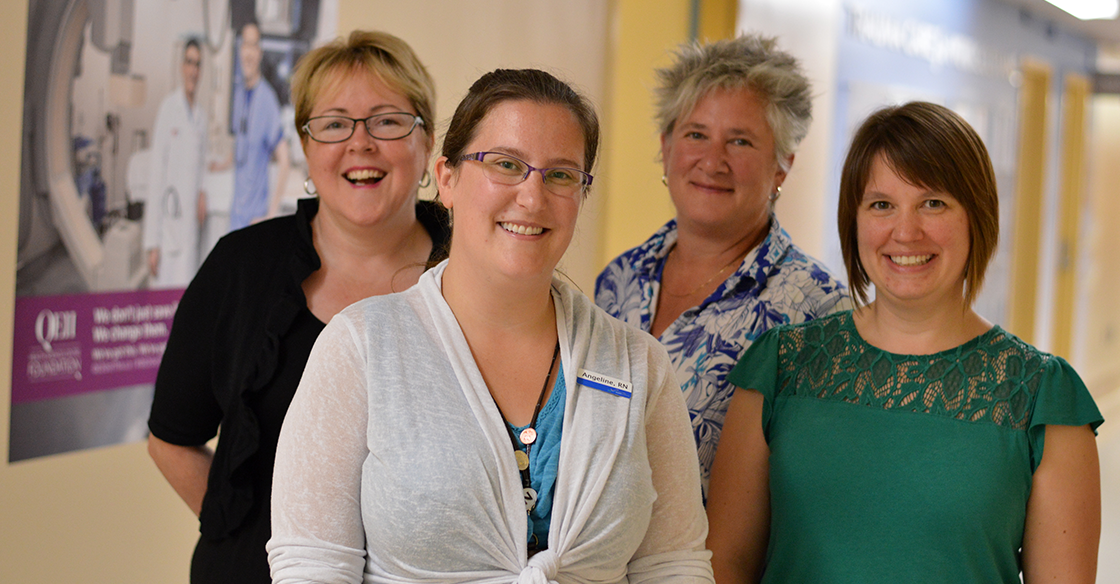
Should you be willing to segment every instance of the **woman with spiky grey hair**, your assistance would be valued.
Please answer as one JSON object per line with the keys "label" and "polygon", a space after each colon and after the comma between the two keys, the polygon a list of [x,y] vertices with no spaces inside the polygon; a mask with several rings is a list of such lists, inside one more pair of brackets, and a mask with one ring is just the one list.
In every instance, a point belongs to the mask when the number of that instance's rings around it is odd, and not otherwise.
{"label": "woman with spiky grey hair", "polygon": [[658,71],[656,95],[663,177],[677,214],[645,243],[622,254],[607,266],[596,282],[596,303],[609,313],[656,336],[668,349],[686,398],[699,455],[705,499],[709,473],[732,392],[724,377],[754,339],[776,324],[798,323],[851,307],[843,284],[817,260],[804,253],[781,227],[773,211],[801,140],[806,136],[811,120],[811,87],[795,57],[779,49],[775,38],[746,34],[735,39],[679,47],[674,65]]}

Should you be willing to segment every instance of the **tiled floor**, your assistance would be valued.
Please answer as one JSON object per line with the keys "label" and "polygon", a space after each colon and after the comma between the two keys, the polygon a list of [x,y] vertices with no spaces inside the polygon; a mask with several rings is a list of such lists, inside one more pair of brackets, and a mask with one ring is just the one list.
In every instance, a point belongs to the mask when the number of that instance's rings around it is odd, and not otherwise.
{"label": "tiled floor", "polygon": [[1102,529],[1098,569],[1097,584],[1120,584],[1120,389],[1116,389],[1099,403],[1106,422],[1100,429],[1097,441],[1101,467],[1102,499]]}

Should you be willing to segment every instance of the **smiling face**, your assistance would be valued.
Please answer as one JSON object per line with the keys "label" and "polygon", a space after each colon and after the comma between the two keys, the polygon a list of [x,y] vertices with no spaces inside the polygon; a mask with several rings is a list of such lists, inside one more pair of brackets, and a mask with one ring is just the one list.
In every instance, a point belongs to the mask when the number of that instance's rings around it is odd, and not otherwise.
{"label": "smiling face", "polygon": [[[360,122],[350,138],[344,142],[327,144],[304,138],[303,145],[310,176],[320,199],[320,214],[357,226],[369,226],[387,219],[412,217],[417,189],[426,165],[432,144],[427,134],[417,129],[403,139],[388,141],[373,139]],[[373,73],[360,70],[348,70],[331,73],[311,111],[311,116],[337,115],[353,118],[362,118],[381,113],[397,112],[416,113],[406,97],[388,87]]]}
{"label": "smiling face", "polygon": [[[553,270],[571,241],[582,197],[562,197],[551,193],[544,184],[539,173],[535,172],[518,185],[502,185],[488,177],[481,161],[462,161],[452,168],[442,156],[435,165],[441,201],[455,213],[450,257],[453,264],[457,263],[474,272],[516,279],[535,278],[550,279]],[[584,137],[577,119],[565,106],[524,100],[502,102],[492,107],[476,128],[475,136],[466,149],[467,154],[482,151],[504,152],[519,158],[538,168],[567,167],[584,170]]]}
{"label": "smiling face", "polygon": [[670,192],[681,227],[712,233],[734,236],[765,229],[769,219],[769,197],[785,179],[786,174],[778,164],[775,155],[773,133],[765,117],[765,102],[750,88],[715,88],[700,99],[693,110],[676,122],[671,132],[662,136],[662,158]]}
{"label": "smiling face", "polygon": [[963,305],[965,272],[969,257],[970,244],[968,216],[963,206],[950,194],[937,192],[905,182],[879,154],[874,160],[864,194],[856,215],[857,244],[860,261],[876,291],[876,302],[882,301],[926,308],[938,305]]}

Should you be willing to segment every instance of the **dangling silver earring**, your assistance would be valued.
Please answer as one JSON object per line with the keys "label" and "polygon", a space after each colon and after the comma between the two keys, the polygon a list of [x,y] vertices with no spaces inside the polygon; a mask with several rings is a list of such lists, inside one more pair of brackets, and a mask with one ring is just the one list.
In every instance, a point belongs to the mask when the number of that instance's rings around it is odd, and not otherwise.
{"label": "dangling silver earring", "polygon": [[312,184],[310,176],[304,180],[303,186],[305,193],[310,196],[317,196],[317,191],[310,190]]}
{"label": "dangling silver earring", "polygon": [[776,187],[776,191],[769,196],[769,202],[772,204],[776,202],[780,198],[781,194],[781,186]]}
{"label": "dangling silver earring", "polygon": [[667,175],[664,175],[664,173],[661,177],[661,182],[664,184],[662,185],[668,186],[668,182]]}
{"label": "dangling silver earring", "polygon": [[431,173],[427,170],[425,170],[419,183],[419,187],[426,188],[431,185],[432,181],[432,177]]}

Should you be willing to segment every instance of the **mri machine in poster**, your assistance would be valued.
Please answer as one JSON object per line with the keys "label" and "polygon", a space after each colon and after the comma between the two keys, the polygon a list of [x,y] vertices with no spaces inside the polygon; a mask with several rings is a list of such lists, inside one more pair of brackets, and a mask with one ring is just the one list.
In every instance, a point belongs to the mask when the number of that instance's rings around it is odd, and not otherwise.
{"label": "mri machine in poster", "polygon": [[[144,101],[144,81],[129,73],[133,16],[133,0],[41,0],[30,2],[23,127],[23,153],[20,197],[17,266],[20,270],[49,253],[60,239],[84,289],[58,288],[48,283],[39,290],[49,293],[138,289],[147,275],[141,247],[141,229],[136,217],[129,218],[126,205],[110,209],[101,152],[95,138],[72,135],[73,83],[80,70],[87,29],[94,48],[110,55],[111,68],[107,96],[112,103],[125,105]],[[106,115],[104,135],[118,141],[119,116]]]}

